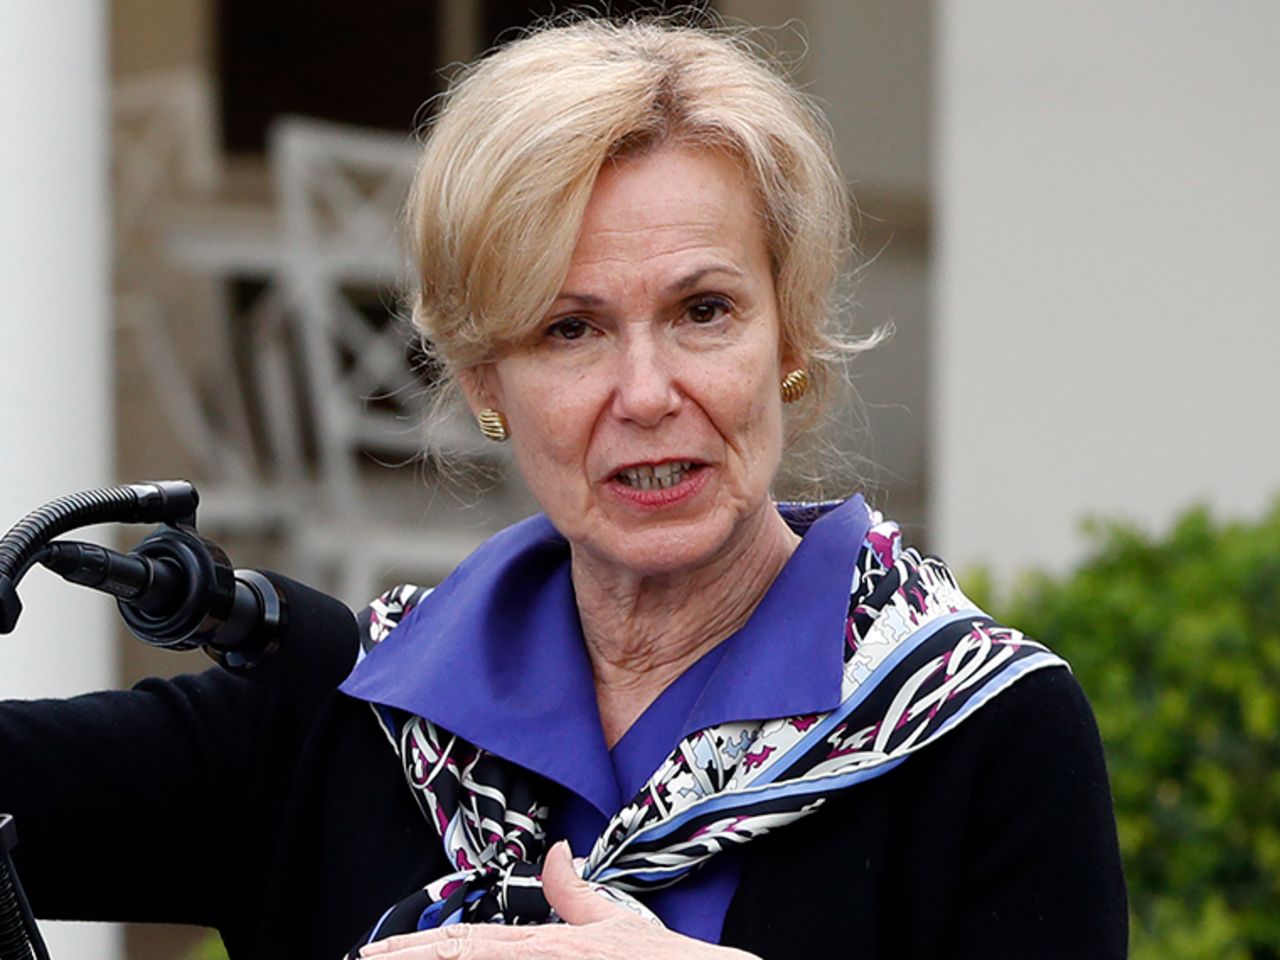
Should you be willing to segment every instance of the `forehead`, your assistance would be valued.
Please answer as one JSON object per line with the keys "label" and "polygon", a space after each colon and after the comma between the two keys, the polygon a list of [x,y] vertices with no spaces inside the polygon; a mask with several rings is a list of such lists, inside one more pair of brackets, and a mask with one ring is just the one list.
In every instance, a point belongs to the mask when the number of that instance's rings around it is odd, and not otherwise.
{"label": "forehead", "polygon": [[737,259],[754,261],[765,254],[765,236],[754,193],[737,160],[723,151],[677,146],[665,146],[649,152],[606,163],[598,175],[582,223],[572,259],[573,267],[606,261],[645,259],[706,249]]}

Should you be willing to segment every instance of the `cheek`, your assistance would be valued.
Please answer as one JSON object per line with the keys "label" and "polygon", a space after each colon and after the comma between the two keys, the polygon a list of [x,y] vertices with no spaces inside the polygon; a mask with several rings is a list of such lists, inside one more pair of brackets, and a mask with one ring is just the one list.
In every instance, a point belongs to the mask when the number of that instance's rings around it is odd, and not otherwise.
{"label": "cheek", "polygon": [[756,470],[764,474],[763,480],[770,485],[780,466],[783,441],[783,431],[780,404],[778,400],[767,393],[767,385],[756,396],[751,419],[752,445]]}
{"label": "cheek", "polygon": [[537,362],[522,355],[500,361],[497,367],[497,381],[494,395],[511,428],[513,450],[521,461],[543,449],[557,434],[549,425],[565,418],[564,408],[572,406],[572,392],[553,390],[552,380]]}
{"label": "cheek", "polygon": [[519,394],[509,393],[508,400],[513,452],[521,472],[540,500],[568,492],[584,475],[584,465],[594,420],[589,399],[571,385],[542,384]]}
{"label": "cheek", "polygon": [[767,369],[762,374],[759,363],[742,366],[731,378],[725,378],[722,370],[710,394],[717,397],[710,413],[730,448],[736,452],[746,474],[754,481],[758,478],[766,484],[770,483],[780,464],[782,444],[782,423],[780,401],[771,378],[771,371]]}

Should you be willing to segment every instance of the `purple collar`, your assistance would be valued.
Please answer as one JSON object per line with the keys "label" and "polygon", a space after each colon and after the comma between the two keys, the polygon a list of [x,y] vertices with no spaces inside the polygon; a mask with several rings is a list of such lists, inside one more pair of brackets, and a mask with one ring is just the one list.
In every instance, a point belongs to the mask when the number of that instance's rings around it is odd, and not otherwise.
{"label": "purple collar", "polygon": [[[572,790],[608,817],[624,803],[602,731],[571,583],[569,545],[542,514],[500,532],[470,556],[361,661],[340,689],[349,696],[420,715],[466,740]],[[800,715],[830,710],[840,702],[843,634],[855,561],[870,524],[870,512],[860,495],[840,504],[779,504],[780,513],[804,538],[745,625],[708,655],[718,660],[680,727],[679,736],[726,722]]]}

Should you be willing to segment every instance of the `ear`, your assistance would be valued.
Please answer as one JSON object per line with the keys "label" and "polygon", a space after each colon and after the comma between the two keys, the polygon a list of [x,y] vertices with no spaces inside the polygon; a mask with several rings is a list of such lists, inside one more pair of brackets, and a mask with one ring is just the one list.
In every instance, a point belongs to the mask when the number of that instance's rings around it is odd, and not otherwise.
{"label": "ear", "polygon": [[466,368],[458,372],[456,379],[469,407],[474,415],[478,415],[482,410],[492,408],[502,410],[496,372],[492,363],[485,363]]}

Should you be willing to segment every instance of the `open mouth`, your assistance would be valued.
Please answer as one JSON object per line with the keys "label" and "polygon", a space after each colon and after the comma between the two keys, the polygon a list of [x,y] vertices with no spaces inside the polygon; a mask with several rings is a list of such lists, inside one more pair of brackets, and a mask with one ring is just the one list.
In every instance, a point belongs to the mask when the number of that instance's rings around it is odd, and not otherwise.
{"label": "open mouth", "polygon": [[644,464],[624,468],[615,475],[615,479],[624,485],[639,490],[667,489],[676,486],[695,470],[700,469],[701,465],[692,461],[669,461],[658,464]]}

